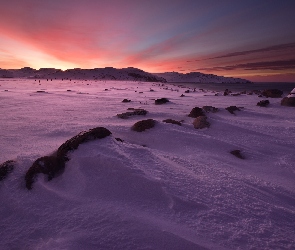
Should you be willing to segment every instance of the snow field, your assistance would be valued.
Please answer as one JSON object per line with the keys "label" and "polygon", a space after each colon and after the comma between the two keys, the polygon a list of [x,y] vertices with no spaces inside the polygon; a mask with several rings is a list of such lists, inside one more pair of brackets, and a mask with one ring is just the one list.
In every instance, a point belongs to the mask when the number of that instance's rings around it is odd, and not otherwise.
{"label": "snow field", "polygon": [[[41,85],[31,79],[0,82],[0,104],[3,118],[0,125],[0,162],[12,159],[17,160],[17,168],[0,185],[0,195],[2,202],[0,209],[1,233],[0,249],[221,249],[295,249],[295,163],[295,124],[294,109],[280,106],[280,99],[270,99],[271,104],[266,108],[255,106],[260,99],[256,95],[226,96],[216,96],[210,91],[204,93],[200,91],[187,93],[185,97],[179,97],[186,89],[172,85],[155,83],[86,81],[41,81]],[[113,133],[109,137],[80,145],[78,149],[70,154],[70,159],[63,174],[48,183],[41,174],[31,191],[25,189],[24,174],[37,158],[51,153],[66,140],[80,132],[98,126],[104,126]],[[216,113],[207,113],[210,129],[195,130],[192,125],[193,118],[187,116],[193,107],[211,105],[221,109]],[[129,129],[137,121],[151,118],[158,122],[154,128],[138,133]],[[145,116],[134,116],[128,119],[119,119],[116,114],[126,112],[128,108],[145,108],[149,113]],[[162,123],[167,118],[184,121],[182,126]],[[246,160],[239,159],[228,152],[240,148]],[[232,115],[224,108],[232,105],[244,108]],[[161,105],[154,105],[154,99],[167,97],[171,102]],[[131,99],[131,103],[121,103],[124,98]],[[115,141],[115,137],[121,138],[124,142]]]}

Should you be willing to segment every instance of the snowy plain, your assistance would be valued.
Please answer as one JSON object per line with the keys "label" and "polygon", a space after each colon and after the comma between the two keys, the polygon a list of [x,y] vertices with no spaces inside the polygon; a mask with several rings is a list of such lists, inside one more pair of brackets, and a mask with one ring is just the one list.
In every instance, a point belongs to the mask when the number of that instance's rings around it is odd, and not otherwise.
{"label": "snowy plain", "polygon": [[[139,82],[60,80],[47,81],[43,79],[39,82],[32,79],[7,79],[0,81],[0,163],[9,160],[16,160],[17,166],[7,178],[0,182],[0,249],[295,249],[295,108],[280,106],[280,98],[269,98],[271,104],[267,107],[260,107],[255,104],[262,99],[255,95],[224,96],[213,91],[200,90],[184,93],[188,88],[170,84]],[[68,139],[82,131],[101,126],[113,132],[111,136],[84,144],[70,154],[64,173],[49,182],[40,174],[31,191],[25,188],[24,174],[37,158],[50,154]],[[219,108],[219,112],[206,114],[211,126],[205,129],[194,129],[192,123],[195,118],[187,117],[192,108],[209,105]],[[131,126],[137,121],[151,118],[158,122],[155,127],[140,133],[131,130]],[[127,119],[119,119],[116,114],[126,112],[128,108],[142,108],[148,111],[147,116],[133,116]],[[224,109],[232,105],[244,107],[234,115]],[[166,97],[171,102],[161,105],[154,105],[154,99]],[[246,159],[239,159],[228,152],[240,149]],[[182,126],[164,123],[164,119],[182,120]],[[126,98],[132,102],[121,103]],[[114,139],[119,137],[123,142]]]}

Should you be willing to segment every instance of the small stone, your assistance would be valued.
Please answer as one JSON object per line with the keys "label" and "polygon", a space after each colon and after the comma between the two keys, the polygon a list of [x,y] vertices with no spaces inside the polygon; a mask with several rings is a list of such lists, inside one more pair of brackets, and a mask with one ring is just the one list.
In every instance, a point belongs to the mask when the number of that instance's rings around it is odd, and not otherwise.
{"label": "small stone", "polygon": [[258,102],[257,105],[257,106],[264,107],[268,106],[270,104],[269,100],[262,100]]}
{"label": "small stone", "polygon": [[234,150],[229,152],[231,153],[231,154],[241,159],[245,159],[246,158],[242,155],[240,150]]}
{"label": "small stone", "polygon": [[167,120],[163,120],[163,122],[168,123],[175,124],[181,126],[181,122],[171,119],[165,119]]}
{"label": "small stone", "polygon": [[156,99],[155,102],[156,105],[159,105],[164,104],[170,101],[166,98],[159,98],[161,99]]}
{"label": "small stone", "polygon": [[240,108],[239,108],[235,106],[230,106],[225,109],[232,114],[235,114],[234,111],[240,111]]}
{"label": "small stone", "polygon": [[124,98],[122,102],[125,103],[131,102],[131,100],[125,99]]}

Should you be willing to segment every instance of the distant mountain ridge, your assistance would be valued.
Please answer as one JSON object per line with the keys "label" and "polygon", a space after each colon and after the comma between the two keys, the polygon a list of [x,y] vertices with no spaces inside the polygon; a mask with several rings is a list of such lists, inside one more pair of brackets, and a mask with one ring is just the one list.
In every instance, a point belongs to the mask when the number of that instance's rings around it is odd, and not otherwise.
{"label": "distant mountain ridge", "polygon": [[118,69],[111,67],[88,69],[83,69],[77,68],[64,70],[52,68],[41,68],[38,70],[29,67],[25,67],[20,69],[0,69],[0,78],[21,78],[44,79],[72,79],[95,80],[119,80],[134,81],[157,82],[184,82],[207,83],[249,83],[249,81],[244,79],[228,77],[219,76],[210,74],[205,74],[198,72],[193,72],[185,74],[180,73],[176,72],[154,73],[150,73],[136,68],[130,67],[126,68]]}
{"label": "distant mountain ridge", "polygon": [[250,81],[244,79],[238,78],[219,76],[211,74],[206,74],[198,72],[192,72],[184,74],[183,73],[173,72],[166,72],[164,73],[154,73],[154,75],[161,77],[166,79],[167,82],[182,82],[203,83],[250,83]]}

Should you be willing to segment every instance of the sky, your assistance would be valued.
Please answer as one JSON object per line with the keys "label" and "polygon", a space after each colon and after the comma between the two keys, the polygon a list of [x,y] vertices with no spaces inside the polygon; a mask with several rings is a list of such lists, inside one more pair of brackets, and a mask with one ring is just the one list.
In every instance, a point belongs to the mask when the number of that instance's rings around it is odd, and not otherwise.
{"label": "sky", "polygon": [[76,68],[101,68],[111,66],[116,68],[135,67],[153,73],[176,71],[182,73],[194,72],[244,78],[252,81],[295,82],[295,0],[161,0],[110,0],[106,1],[94,0],[0,0],[0,69],[13,69],[28,66],[36,69],[43,68],[57,68],[61,69]]}

